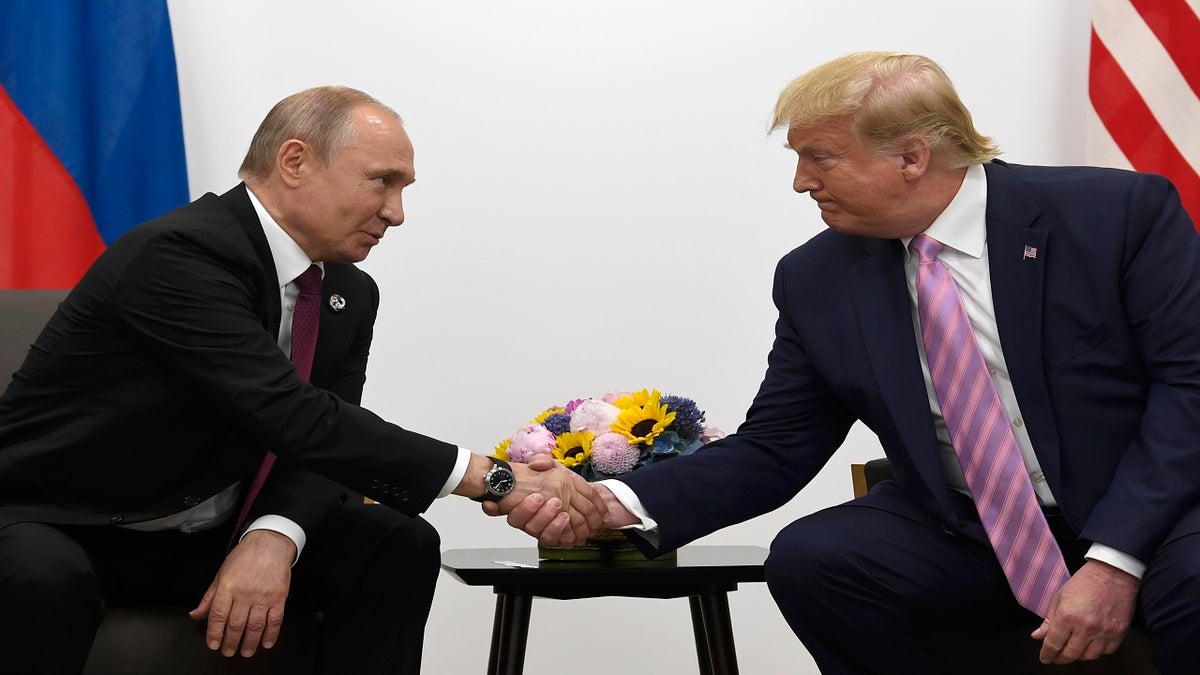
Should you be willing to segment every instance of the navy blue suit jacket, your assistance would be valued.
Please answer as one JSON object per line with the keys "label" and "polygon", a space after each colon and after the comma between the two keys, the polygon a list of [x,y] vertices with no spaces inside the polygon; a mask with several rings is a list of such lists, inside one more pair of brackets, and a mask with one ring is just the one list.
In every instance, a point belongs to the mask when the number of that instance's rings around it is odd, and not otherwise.
{"label": "navy blue suit jacket", "polygon": [[[1160,176],[1094,168],[1021,166],[995,161],[988,165],[987,248],[999,336],[1024,420],[1049,484],[1072,528],[1085,540],[1103,543],[1148,562],[1173,528],[1200,530],[1190,513],[1200,497],[1200,239],[1170,183]],[[775,273],[774,300],[780,314],[763,384],[738,432],[687,457],[623,476],[660,526],[660,550],[670,550],[715,530],[770,511],[788,502],[831,457],[857,419],[876,433],[895,470],[897,490],[873,491],[864,501],[933,521],[982,539],[982,530],[947,488],[920,365],[903,265],[905,255],[899,240],[862,238],[827,230],[782,258]]]}

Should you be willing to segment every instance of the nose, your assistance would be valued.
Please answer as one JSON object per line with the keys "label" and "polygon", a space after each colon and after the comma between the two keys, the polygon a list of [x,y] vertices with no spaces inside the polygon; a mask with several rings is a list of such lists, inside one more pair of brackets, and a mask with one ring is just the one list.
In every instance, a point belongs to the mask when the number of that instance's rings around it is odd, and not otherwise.
{"label": "nose", "polygon": [[402,196],[400,190],[392,190],[386,197],[378,215],[383,220],[390,226],[398,226],[404,222],[404,214]]}
{"label": "nose", "polygon": [[797,164],[796,170],[793,182],[793,190],[801,194],[815,190],[820,188],[820,182],[815,178],[814,173],[806,164],[802,159]]}

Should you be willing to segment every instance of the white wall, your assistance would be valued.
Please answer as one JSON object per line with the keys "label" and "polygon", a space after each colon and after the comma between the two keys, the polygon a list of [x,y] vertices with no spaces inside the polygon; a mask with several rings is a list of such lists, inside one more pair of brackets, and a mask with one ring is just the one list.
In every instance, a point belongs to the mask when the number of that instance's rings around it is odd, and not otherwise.
{"label": "white wall", "polygon": [[[407,219],[364,264],[384,293],[365,404],[388,420],[484,452],[546,405],[617,388],[656,387],[696,398],[717,426],[736,429],[758,386],[774,331],[770,284],[776,259],[823,228],[813,202],[790,191],[792,155],[764,131],[777,92],[788,79],[833,56],[861,49],[917,51],[945,66],[983,131],[995,137],[1012,162],[1082,163],[1090,2],[1083,0],[980,2],[805,1],[381,0],[171,0],[192,194],[228,189],[254,128],[275,100],[310,85],[338,83],[362,88],[402,113],[416,147],[418,182],[408,193]],[[535,602],[526,673],[695,673],[686,601],[598,599]],[[479,673],[485,668],[494,599],[487,588],[467,588],[443,574],[427,632],[425,673]],[[741,671],[749,675],[818,672],[780,617],[763,584],[751,584],[730,596]],[[879,455],[871,433],[860,428],[814,483],[783,510],[710,536],[706,542],[768,545],[776,531],[795,518],[850,497],[849,463]],[[452,497],[435,504],[426,515],[441,531],[445,548],[534,545],[533,539],[481,515],[476,504]]]}

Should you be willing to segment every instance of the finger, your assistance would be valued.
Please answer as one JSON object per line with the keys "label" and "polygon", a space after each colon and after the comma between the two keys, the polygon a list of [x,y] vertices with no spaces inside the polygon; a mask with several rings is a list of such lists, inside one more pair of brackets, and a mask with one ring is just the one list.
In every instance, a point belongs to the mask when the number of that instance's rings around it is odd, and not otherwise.
{"label": "finger", "polygon": [[543,454],[538,454],[533,456],[528,463],[529,467],[537,471],[545,471],[550,470],[556,467],[558,463],[552,456]]}
{"label": "finger", "polygon": [[206,631],[206,643],[209,649],[214,651],[220,648],[225,635],[226,624],[230,608],[226,598],[214,597],[207,611],[208,620]]}
{"label": "finger", "polygon": [[521,529],[532,536],[540,538],[542,534],[548,526],[554,522],[561,512],[561,508],[552,503],[547,503],[530,518]]}
{"label": "finger", "polygon": [[267,611],[265,606],[253,606],[250,611],[241,640],[241,655],[246,658],[253,656],[257,650],[266,627],[266,621]]}
{"label": "finger", "polygon": [[1070,638],[1070,634],[1060,629],[1056,629],[1054,625],[1052,624],[1048,633],[1043,642],[1042,648],[1039,653],[1039,658],[1044,664],[1057,663]]}
{"label": "finger", "polygon": [[510,510],[507,516],[507,521],[510,526],[519,529],[524,529],[527,523],[538,514],[544,505],[544,496],[539,493],[534,493],[525,498]]}
{"label": "finger", "polygon": [[210,585],[198,605],[189,612],[189,617],[196,621],[207,617],[212,600],[215,593],[215,586]]}
{"label": "finger", "polygon": [[225,622],[225,629],[221,644],[221,651],[224,656],[231,657],[236,653],[246,626],[246,618],[247,610],[235,604],[231,609],[228,618]]}
{"label": "finger", "polygon": [[268,610],[266,622],[266,628],[263,634],[261,644],[264,649],[272,649],[278,640],[280,634],[284,616],[284,607],[273,607]]}
{"label": "finger", "polygon": [[1085,647],[1079,657],[1080,661],[1090,661],[1095,660],[1107,653],[1106,648],[1107,643],[1099,640],[1091,640]]}
{"label": "finger", "polygon": [[559,512],[551,522],[543,531],[539,539],[542,544],[548,546],[558,546],[564,548],[572,548],[576,543],[577,539],[569,527],[569,515],[565,512]]}
{"label": "finger", "polygon": [[587,524],[587,520],[575,509],[570,509],[568,512],[571,529],[577,540],[581,541],[585,539],[590,535],[591,531]]}
{"label": "finger", "polygon": [[1049,632],[1050,624],[1049,618],[1044,620],[1031,634],[1031,638],[1035,640],[1043,640]]}

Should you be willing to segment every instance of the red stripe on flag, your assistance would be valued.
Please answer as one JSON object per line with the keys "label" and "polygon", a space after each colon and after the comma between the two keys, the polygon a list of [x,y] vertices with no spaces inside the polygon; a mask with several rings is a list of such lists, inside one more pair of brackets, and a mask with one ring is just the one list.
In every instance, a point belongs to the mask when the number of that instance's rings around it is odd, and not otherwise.
{"label": "red stripe on flag", "polygon": [[1132,83],[1093,30],[1091,44],[1089,94],[1096,112],[1116,143],[1136,170],[1162,174],[1171,180],[1180,193],[1183,205],[1200,229],[1200,178],[1161,127]]}
{"label": "red stripe on flag", "polygon": [[1200,96],[1200,17],[1190,8],[1185,0],[1130,0],[1133,6],[1169,54],[1193,92]]}
{"label": "red stripe on flag", "polygon": [[105,247],[81,192],[68,173],[4,90],[0,87],[0,156],[6,159],[0,163],[0,288],[72,288]]}

